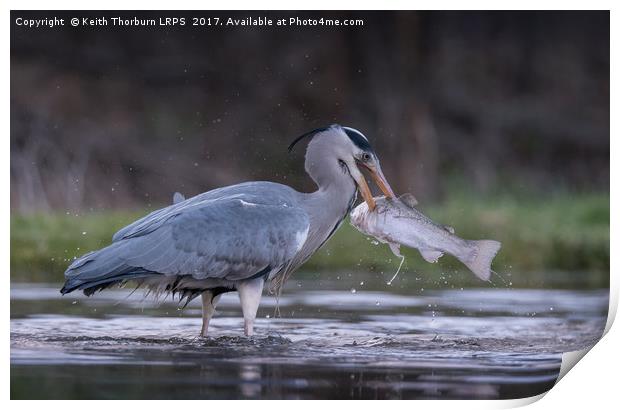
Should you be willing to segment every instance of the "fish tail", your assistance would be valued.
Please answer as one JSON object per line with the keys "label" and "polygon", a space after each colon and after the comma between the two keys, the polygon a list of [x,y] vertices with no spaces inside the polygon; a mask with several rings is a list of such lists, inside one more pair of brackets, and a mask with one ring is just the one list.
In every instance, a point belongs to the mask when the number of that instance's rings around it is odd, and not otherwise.
{"label": "fish tail", "polygon": [[487,281],[489,280],[491,273],[491,263],[501,247],[501,243],[493,240],[477,240],[473,241],[469,241],[475,246],[475,251],[471,254],[469,258],[460,259],[476,276],[482,280]]}

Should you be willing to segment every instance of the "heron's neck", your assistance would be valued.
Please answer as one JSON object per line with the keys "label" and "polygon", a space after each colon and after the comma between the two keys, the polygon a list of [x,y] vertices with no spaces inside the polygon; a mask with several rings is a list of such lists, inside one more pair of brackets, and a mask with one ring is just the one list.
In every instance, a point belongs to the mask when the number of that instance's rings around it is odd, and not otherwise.
{"label": "heron's neck", "polygon": [[[356,188],[355,183],[352,178],[347,169],[341,165],[336,154],[330,151],[330,147],[327,140],[318,139],[320,140],[314,140],[309,144],[305,159],[305,169],[308,174],[316,184],[318,188],[316,194],[333,191],[334,195],[342,196],[346,191],[349,197],[354,193]],[[340,195],[336,193],[342,190]]]}
{"label": "heron's neck", "polygon": [[311,230],[316,231],[319,236],[328,235],[333,228],[335,224],[339,223],[349,210],[356,192],[356,186],[354,181],[347,170],[340,165],[337,159],[329,156],[314,158],[308,156],[306,162],[306,170],[315,182],[318,189],[314,192],[306,195],[309,205],[311,224]]}
{"label": "heron's neck", "polygon": [[318,208],[320,213],[321,212],[330,211],[337,215],[347,212],[348,208],[351,206],[351,202],[356,192],[356,186],[351,177],[347,175],[346,178],[342,178],[338,181],[332,181],[328,184],[321,186],[319,185],[317,190],[307,195],[312,199],[312,201],[323,207],[323,211]]}

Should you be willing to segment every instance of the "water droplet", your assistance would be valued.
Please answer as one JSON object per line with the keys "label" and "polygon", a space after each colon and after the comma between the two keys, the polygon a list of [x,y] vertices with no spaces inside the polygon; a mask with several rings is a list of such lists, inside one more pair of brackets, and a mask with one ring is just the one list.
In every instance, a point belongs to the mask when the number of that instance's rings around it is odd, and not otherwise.
{"label": "water droplet", "polygon": [[379,245],[379,242],[376,240],[372,240],[370,243],[373,245]]}
{"label": "water droplet", "polygon": [[356,289],[354,288],[352,288],[351,291],[352,294],[355,294],[356,293]]}
{"label": "water droplet", "polygon": [[378,301],[376,301],[375,305],[378,306],[380,306],[380,302]]}
{"label": "water droplet", "polygon": [[74,305],[77,304],[77,300],[75,300],[71,303]]}
{"label": "water droplet", "polygon": [[549,310],[552,311],[555,309],[552,307],[550,307]]}
{"label": "water droplet", "polygon": [[84,231],[83,230],[82,235],[86,235],[87,233],[88,232]]}
{"label": "water droplet", "polygon": [[360,286],[363,286],[364,285],[364,281],[361,281],[360,284]]}
{"label": "water droplet", "polygon": [[268,320],[270,317],[270,315],[268,314],[265,316]]}

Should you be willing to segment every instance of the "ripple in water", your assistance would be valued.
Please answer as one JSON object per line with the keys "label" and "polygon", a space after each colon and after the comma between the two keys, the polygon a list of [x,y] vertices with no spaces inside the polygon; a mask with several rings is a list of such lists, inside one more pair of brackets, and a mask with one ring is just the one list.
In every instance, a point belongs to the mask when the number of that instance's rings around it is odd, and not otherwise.
{"label": "ripple in water", "polygon": [[123,291],[103,293],[94,298],[60,298],[54,288],[35,288],[30,285],[11,289],[11,398],[62,398],[71,391],[71,398],[478,398],[514,398],[539,394],[552,386],[560,369],[561,353],[593,345],[602,333],[606,319],[608,291],[482,289],[426,292],[414,297],[369,290],[357,291],[313,291],[298,288],[280,298],[281,317],[271,317],[276,301],[266,296],[255,326],[257,337],[242,337],[243,324],[235,294],[224,296],[207,338],[196,337],[200,329],[200,305],[192,304],[180,313],[173,302],[150,304]]}

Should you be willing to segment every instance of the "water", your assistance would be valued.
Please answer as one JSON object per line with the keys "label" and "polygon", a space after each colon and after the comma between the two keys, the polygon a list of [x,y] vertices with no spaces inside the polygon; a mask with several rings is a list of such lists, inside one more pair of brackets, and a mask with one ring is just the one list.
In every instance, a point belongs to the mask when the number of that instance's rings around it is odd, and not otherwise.
{"label": "water", "polygon": [[236,294],[224,294],[210,328],[210,338],[196,338],[200,328],[200,304],[196,301],[179,311],[175,302],[144,300],[140,290],[131,296],[129,290],[106,291],[90,298],[72,294],[60,298],[57,285],[13,284],[11,291],[11,398],[161,398],[361,398],[477,398],[488,399],[528,397],[550,389],[558,376],[562,352],[582,349],[595,344],[604,329],[608,303],[608,290],[581,291],[506,289],[427,290],[419,294],[396,293],[394,286],[362,284],[357,280],[355,290],[338,282],[291,282],[279,301],[280,317],[275,314],[276,299],[265,295],[255,327],[258,336],[245,338]]}

